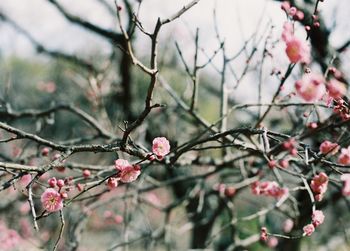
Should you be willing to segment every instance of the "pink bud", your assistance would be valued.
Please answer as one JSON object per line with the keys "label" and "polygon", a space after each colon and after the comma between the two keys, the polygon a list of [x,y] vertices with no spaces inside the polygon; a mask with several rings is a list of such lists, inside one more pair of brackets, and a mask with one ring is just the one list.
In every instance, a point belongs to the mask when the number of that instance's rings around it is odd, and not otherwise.
{"label": "pink bud", "polygon": [[41,152],[42,155],[44,156],[48,156],[49,152],[50,151],[48,147],[44,147]]}
{"label": "pink bud", "polygon": [[114,215],[114,220],[116,224],[121,224],[123,221],[123,217],[120,215],[116,215],[115,217]]}
{"label": "pink bud", "polygon": [[48,180],[48,182],[49,186],[53,188],[57,185],[57,181],[55,177],[51,178]]}
{"label": "pink bud", "polygon": [[271,169],[275,167],[276,165],[276,160],[270,160],[268,163],[268,167]]}
{"label": "pink bud", "polygon": [[291,7],[289,10],[289,15],[292,16],[296,15],[297,11],[297,8],[295,7]]}
{"label": "pink bud", "polygon": [[280,161],[279,159],[279,164],[281,167],[285,169],[286,167],[287,169],[289,165],[289,161],[286,159],[281,159]]}
{"label": "pink bud", "polygon": [[318,22],[314,22],[313,25],[315,28],[319,28],[320,27],[320,23]]}
{"label": "pink bud", "polygon": [[90,170],[86,169],[84,169],[83,172],[83,176],[84,178],[88,178],[91,174]]}
{"label": "pink bud", "polygon": [[64,186],[64,180],[60,179],[58,179],[57,181],[57,185],[60,189],[61,188]]}
{"label": "pink bud", "polygon": [[229,186],[225,188],[224,194],[228,197],[230,198],[234,196],[236,192],[236,190],[233,186]]}

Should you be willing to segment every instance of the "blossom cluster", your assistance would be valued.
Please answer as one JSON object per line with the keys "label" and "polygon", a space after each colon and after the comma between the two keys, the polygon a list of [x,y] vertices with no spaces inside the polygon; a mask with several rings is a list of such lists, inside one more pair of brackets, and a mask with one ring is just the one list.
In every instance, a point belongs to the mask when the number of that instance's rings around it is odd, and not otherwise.
{"label": "blossom cluster", "polygon": [[314,231],[315,231],[316,227],[317,227],[323,223],[324,221],[325,216],[321,210],[314,210],[312,216],[312,222],[303,227],[304,235],[307,236],[311,236]]}
{"label": "blossom cluster", "polygon": [[284,188],[279,186],[277,182],[273,181],[267,181],[261,182],[257,181],[253,183],[252,182],[251,189],[253,194],[258,195],[263,195],[272,197],[277,198],[279,198],[283,196],[288,195],[289,191],[288,188]]}
{"label": "blossom cluster", "polygon": [[311,182],[310,186],[315,196],[315,200],[317,201],[321,201],[323,199],[324,195],[327,190],[329,178],[328,177],[324,172],[322,172],[319,174],[314,176]]}

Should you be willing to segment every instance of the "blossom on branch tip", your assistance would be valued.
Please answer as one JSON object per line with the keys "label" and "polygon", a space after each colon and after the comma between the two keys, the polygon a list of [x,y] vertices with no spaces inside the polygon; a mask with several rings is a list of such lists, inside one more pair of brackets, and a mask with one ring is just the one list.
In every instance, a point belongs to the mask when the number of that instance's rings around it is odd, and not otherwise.
{"label": "blossom on branch tip", "polygon": [[335,155],[339,150],[339,145],[337,143],[333,143],[327,140],[326,140],[322,142],[320,146],[320,151],[322,154],[326,154]]}
{"label": "blossom on branch tip", "polygon": [[341,152],[338,158],[338,162],[341,164],[345,165],[349,165],[350,163],[350,146],[347,148],[343,148],[342,147]]}
{"label": "blossom on branch tip", "polygon": [[315,228],[313,224],[309,224],[303,227],[304,237],[305,235],[307,236],[311,236],[312,234],[315,230]]}
{"label": "blossom on branch tip", "polygon": [[308,64],[309,62],[310,64],[310,48],[306,40],[303,40],[298,38],[294,36],[291,36],[286,42],[286,49],[285,51],[291,63],[297,63],[299,62]]}
{"label": "blossom on branch tip", "polygon": [[63,200],[60,193],[55,190],[56,189],[51,188],[47,188],[41,196],[41,202],[43,206],[44,209],[49,212],[55,212],[61,210],[63,207]]}
{"label": "blossom on branch tip", "polygon": [[329,96],[333,98],[334,99],[339,99],[343,97],[345,95],[347,90],[345,84],[337,80],[333,79],[331,79],[327,84],[326,86],[328,91]]}
{"label": "blossom on branch tip", "polygon": [[321,99],[324,95],[326,91],[325,84],[324,86],[325,81],[322,75],[314,74],[310,73],[303,76],[300,80],[296,81],[295,86],[296,91],[299,96],[303,99],[308,102],[317,101]]}
{"label": "blossom on branch tip", "polygon": [[115,162],[115,168],[120,171],[124,170],[127,167],[132,165],[126,160],[124,159],[117,159]]}
{"label": "blossom on branch tip", "polygon": [[262,227],[260,231],[260,240],[265,241],[269,240],[268,239],[268,236],[266,227]]}
{"label": "blossom on branch tip", "polygon": [[137,179],[141,172],[140,167],[139,165],[134,165],[130,164],[127,160],[121,159],[119,159],[115,161],[115,166],[118,171],[120,171],[118,175],[119,180],[123,182],[124,183],[129,183],[134,181]]}
{"label": "blossom on branch tip", "polygon": [[152,143],[152,151],[160,160],[164,158],[164,156],[168,154],[170,151],[170,145],[168,140],[164,137],[158,137],[154,139]]}
{"label": "blossom on branch tip", "polygon": [[324,221],[325,216],[324,215],[322,211],[320,210],[315,210],[312,215],[312,225],[313,223],[314,227],[317,227],[323,223]]}
{"label": "blossom on branch tip", "polygon": [[327,175],[323,172],[322,172],[319,174],[314,176],[314,177],[311,182],[310,186],[312,190],[315,195],[315,200],[317,201],[321,201],[323,198],[324,193],[327,191],[328,183],[329,179]]}
{"label": "blossom on branch tip", "polygon": [[342,180],[340,181],[344,181],[343,182],[342,194],[345,196],[350,196],[350,173],[346,173],[346,174],[341,175],[340,179]]}
{"label": "blossom on branch tip", "polygon": [[288,188],[283,188],[279,186],[277,182],[273,181],[267,181],[261,182],[257,181],[253,183],[252,182],[251,189],[253,194],[257,195],[261,195],[270,196],[275,198],[279,198],[283,196],[288,195],[289,191]]}

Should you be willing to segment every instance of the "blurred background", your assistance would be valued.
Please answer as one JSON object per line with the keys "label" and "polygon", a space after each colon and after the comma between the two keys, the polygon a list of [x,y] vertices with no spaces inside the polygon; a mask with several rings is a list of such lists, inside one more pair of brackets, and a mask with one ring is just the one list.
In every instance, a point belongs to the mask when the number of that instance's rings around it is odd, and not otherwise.
{"label": "blurred background", "polygon": [[[73,104],[95,117],[103,126],[120,135],[125,121],[133,121],[143,109],[145,95],[149,82],[148,76],[135,67],[122,50],[126,48],[121,37],[114,2],[110,0],[1,0],[0,5],[0,96],[2,105],[0,111],[7,109],[3,104],[10,103],[14,112],[26,109],[40,109],[63,103]],[[133,137],[149,149],[153,137],[166,135],[174,146],[187,141],[189,137],[202,131],[181,108],[176,96],[189,105],[193,86],[185,66],[193,69],[197,35],[198,65],[203,65],[198,74],[198,102],[195,109],[197,113],[210,123],[216,123],[220,117],[221,87],[227,89],[229,107],[246,103],[269,102],[279,83],[276,73],[286,70],[289,62],[284,52],[283,43],[279,41],[286,16],[280,7],[282,1],[262,0],[203,0],[179,18],[162,28],[159,37],[158,63],[162,83],[155,89],[154,102],[166,105],[165,112],[155,111]],[[314,60],[310,67],[321,72],[331,59],[335,51],[342,49],[336,62],[345,79],[349,79],[350,55],[346,45],[350,39],[349,0],[324,0],[320,8],[321,29],[311,38]],[[151,48],[150,38],[133,25],[133,14],[137,13],[138,24],[147,32],[153,32],[158,16],[162,19],[171,16],[187,4],[189,0],[131,0],[120,2],[123,25],[128,31],[134,29],[132,40],[135,54],[145,65],[149,65]],[[79,250],[106,250],[124,228],[119,216],[125,218],[126,204],[122,201],[116,201],[91,214],[87,226],[87,234],[83,235]],[[34,130],[43,137],[62,142],[92,135],[94,130],[71,114],[60,112],[39,119],[27,118],[12,123],[28,131]],[[183,205],[172,214],[174,224],[170,226],[176,234],[169,238],[169,243],[174,244],[175,250],[188,250],[191,237],[185,234],[190,227]],[[164,223],[155,208],[135,208],[135,218],[129,229],[137,229],[141,232],[154,231]],[[329,228],[317,237],[304,243],[304,250],[346,250],[344,239],[335,236],[330,242],[328,234],[337,230],[329,217]],[[275,110],[265,123],[271,128],[286,132],[299,129],[290,120],[300,117],[305,110],[295,110],[292,115]],[[237,110],[228,117],[228,128],[252,125],[262,110],[254,106],[250,109]],[[146,200],[163,205],[169,203],[187,192],[168,189],[158,189],[144,195]],[[96,154],[78,154],[69,161],[107,166],[113,163],[116,154],[100,153]],[[3,154],[29,162],[41,163],[49,160],[28,157],[34,151],[21,152],[25,143],[15,143],[0,147]],[[247,191],[243,191],[238,199],[237,212],[243,215],[248,211],[252,213],[270,201],[257,201],[247,195]],[[9,214],[5,204],[0,219],[12,228],[30,228],[30,217],[25,221],[18,222]],[[199,157],[217,158],[222,155],[217,149],[186,154],[183,159],[184,163]],[[40,236],[42,243],[52,243],[50,236],[57,233],[58,223],[57,219],[48,219],[49,229]],[[281,96],[288,99],[295,81],[305,69],[299,68],[289,77]],[[239,238],[247,237],[258,228],[258,220],[242,224]],[[161,165],[145,172],[152,178],[164,181],[169,178]],[[316,1],[308,0],[291,1],[310,14],[313,10]],[[137,242],[129,250],[165,249],[165,245],[141,244]],[[276,231],[283,221],[282,216],[277,214],[267,220]],[[105,201],[125,193],[129,189],[123,187],[106,195]],[[227,174],[209,181],[208,188],[237,173]],[[256,243],[248,250],[268,250],[275,248]],[[223,232],[216,250],[224,250],[226,237]],[[17,194],[19,199],[15,209],[20,211],[25,198]],[[230,62],[222,79],[223,62],[229,58]],[[110,215],[110,211],[117,212],[111,223],[104,222]],[[299,34],[305,36],[304,24],[297,24]],[[177,172],[189,175],[185,163]],[[201,173],[207,166],[191,171],[191,175]],[[79,212],[71,212],[68,218],[78,218]],[[35,240],[32,249],[39,250],[39,241]],[[264,164],[249,160],[255,168]],[[56,169],[50,176],[63,175]],[[78,175],[71,170],[63,176]],[[89,142],[102,143],[101,139],[94,139]],[[29,242],[33,231],[28,229]],[[181,185],[193,188],[197,184]],[[23,209],[25,219],[28,209]],[[221,224],[213,228],[219,231]],[[336,210],[332,218],[336,220]],[[229,213],[222,218],[230,218]],[[9,119],[2,116],[1,121]],[[150,182],[145,178],[142,182]]]}

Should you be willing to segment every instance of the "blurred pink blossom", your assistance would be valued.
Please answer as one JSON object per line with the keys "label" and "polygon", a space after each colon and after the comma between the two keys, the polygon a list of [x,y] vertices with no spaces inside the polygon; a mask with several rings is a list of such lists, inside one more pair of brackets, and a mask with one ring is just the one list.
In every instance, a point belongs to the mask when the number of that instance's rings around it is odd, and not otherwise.
{"label": "blurred pink blossom", "polygon": [[315,74],[309,73],[311,74],[305,74],[300,80],[296,81],[295,86],[296,91],[299,96],[306,101],[311,102],[320,100],[323,96],[325,94],[326,90],[324,83],[324,79],[322,75]]}

